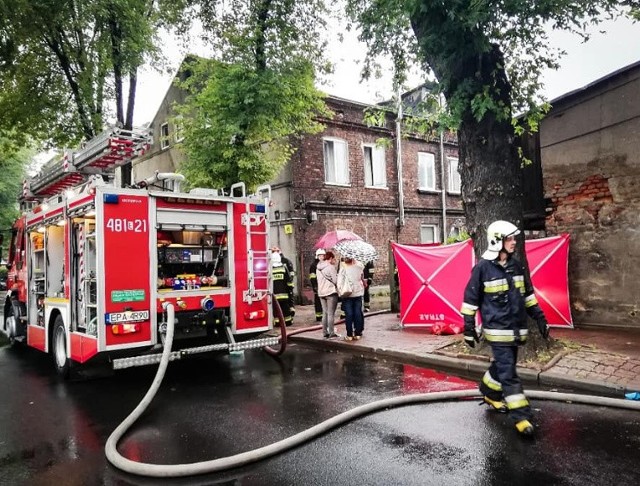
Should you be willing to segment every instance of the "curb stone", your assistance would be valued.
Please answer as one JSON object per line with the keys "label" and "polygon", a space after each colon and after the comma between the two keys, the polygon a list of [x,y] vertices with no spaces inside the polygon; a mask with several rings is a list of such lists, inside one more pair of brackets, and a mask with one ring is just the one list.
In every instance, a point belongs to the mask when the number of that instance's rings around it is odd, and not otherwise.
{"label": "curb stone", "polygon": [[[383,360],[387,359],[405,364],[411,364],[435,368],[439,370],[460,372],[467,377],[479,380],[486,370],[488,365],[488,360],[471,359],[445,355],[439,352],[419,354],[388,349],[379,347],[374,348],[359,344],[353,343],[346,344],[339,341],[322,341],[315,338],[298,335],[290,337],[291,342],[322,348],[357,354],[378,360]],[[622,398],[627,391],[625,386],[592,379],[580,379],[551,371],[539,370],[518,366],[517,371],[524,384],[537,386],[573,388],[577,391],[581,391]]]}

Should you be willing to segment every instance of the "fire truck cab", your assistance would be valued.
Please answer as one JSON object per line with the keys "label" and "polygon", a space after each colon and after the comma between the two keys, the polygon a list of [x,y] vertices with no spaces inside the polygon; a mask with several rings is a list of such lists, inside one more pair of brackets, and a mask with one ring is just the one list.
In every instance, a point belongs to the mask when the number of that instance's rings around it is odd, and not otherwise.
{"label": "fire truck cab", "polygon": [[268,230],[269,186],[260,187],[255,194],[247,194],[243,183],[234,185],[227,196],[209,188],[181,192],[181,174],[161,173],[130,188],[115,188],[111,171],[142,152],[149,142],[147,134],[110,130],[100,143],[91,144],[91,152],[66,153],[62,159],[24,184],[23,200],[32,204],[14,224],[8,260],[10,266],[2,327],[13,343],[21,342],[52,355],[57,372],[68,377],[70,370],[92,362],[107,362],[115,369],[159,362],[166,328],[166,304],[173,304],[175,311],[174,359],[198,352],[240,349],[276,343],[256,336],[273,328]]}

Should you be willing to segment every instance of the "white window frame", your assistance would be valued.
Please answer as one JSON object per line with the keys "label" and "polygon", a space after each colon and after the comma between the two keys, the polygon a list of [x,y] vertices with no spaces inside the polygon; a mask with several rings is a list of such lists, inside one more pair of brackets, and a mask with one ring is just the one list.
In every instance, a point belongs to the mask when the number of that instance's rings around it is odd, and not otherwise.
{"label": "white window frame", "polygon": [[[428,224],[424,223],[426,224],[420,224],[420,243],[424,244],[427,243],[439,243],[440,239],[439,226],[434,224]],[[431,229],[433,232],[433,241],[424,241],[423,234],[423,229],[427,229],[427,228]]]}
{"label": "white window frame", "polygon": [[448,179],[448,192],[454,194],[461,194],[461,180],[458,168],[459,159],[456,157],[448,157],[449,176]]}
{"label": "white window frame", "polygon": [[[376,144],[362,144],[362,150],[364,163],[365,183],[365,187],[372,188],[387,188],[386,169],[386,155],[384,147],[377,146]],[[367,149],[370,149],[372,159],[368,160],[367,153]]]}
{"label": "white window frame", "polygon": [[170,145],[170,138],[169,124],[166,122],[161,124],[160,129],[160,138],[159,136],[160,145],[161,149],[165,149],[169,147]]}
{"label": "white window frame", "polygon": [[[418,152],[418,180],[419,190],[432,191],[437,191],[436,187],[435,154],[428,152]],[[428,185],[429,173],[431,173],[432,185]],[[425,181],[422,176],[423,172],[426,176]]]}
{"label": "white window frame", "polygon": [[[348,148],[348,143],[342,139],[330,137],[323,137],[323,153],[325,180],[325,184],[334,185],[349,186],[350,183]],[[339,161],[335,159],[336,146],[342,146],[343,160]],[[327,152],[327,148],[331,143],[333,158],[333,160],[329,160],[329,156]],[[333,179],[329,178],[332,173],[333,175]],[[329,166],[333,164],[333,168]]]}
{"label": "white window frame", "polygon": [[184,139],[184,123],[182,115],[175,117],[174,124],[174,132],[175,130],[174,136],[175,142],[178,143],[182,142]]}

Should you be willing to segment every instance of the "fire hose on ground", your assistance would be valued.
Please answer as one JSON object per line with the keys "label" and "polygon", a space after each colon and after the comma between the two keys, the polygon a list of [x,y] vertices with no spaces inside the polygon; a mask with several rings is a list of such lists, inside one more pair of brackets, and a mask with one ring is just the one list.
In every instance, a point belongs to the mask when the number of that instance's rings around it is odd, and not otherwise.
{"label": "fire hose on ground", "polygon": [[[112,433],[106,442],[105,451],[108,461],[116,467],[129,473],[150,477],[182,477],[223,471],[248,465],[281,453],[310,441],[323,434],[346,423],[377,411],[382,411],[395,407],[411,405],[421,403],[480,398],[479,391],[463,390],[406,395],[380,400],[359,406],[328,419],[310,428],[277,442],[249,451],[211,460],[185,464],[155,464],[136,462],[121,455],[117,449],[118,442],[144,412],[151,402],[161,385],[169,360],[173,341],[175,312],[172,304],[165,304],[168,326],[162,358],[151,386],[139,404]],[[526,394],[531,398],[635,410],[640,411],[640,402],[598,396],[540,391],[530,391]]]}

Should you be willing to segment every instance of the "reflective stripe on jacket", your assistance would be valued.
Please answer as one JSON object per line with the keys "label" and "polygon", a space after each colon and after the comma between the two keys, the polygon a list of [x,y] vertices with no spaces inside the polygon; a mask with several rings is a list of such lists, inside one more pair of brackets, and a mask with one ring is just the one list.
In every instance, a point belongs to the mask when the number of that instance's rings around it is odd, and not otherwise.
{"label": "reflective stripe on jacket", "polygon": [[281,264],[278,266],[272,266],[273,295],[289,295],[289,287],[288,283],[290,279],[290,275],[288,270],[286,266]]}
{"label": "reflective stripe on jacket", "polygon": [[482,330],[486,340],[492,344],[501,345],[518,345],[524,343],[528,337],[527,321],[526,317],[527,313],[535,320],[544,316],[537,302],[530,280],[526,277],[523,266],[517,259],[509,257],[504,267],[496,260],[480,260],[473,269],[470,279],[465,289],[461,313],[465,316],[474,316],[479,309],[482,319]]}

